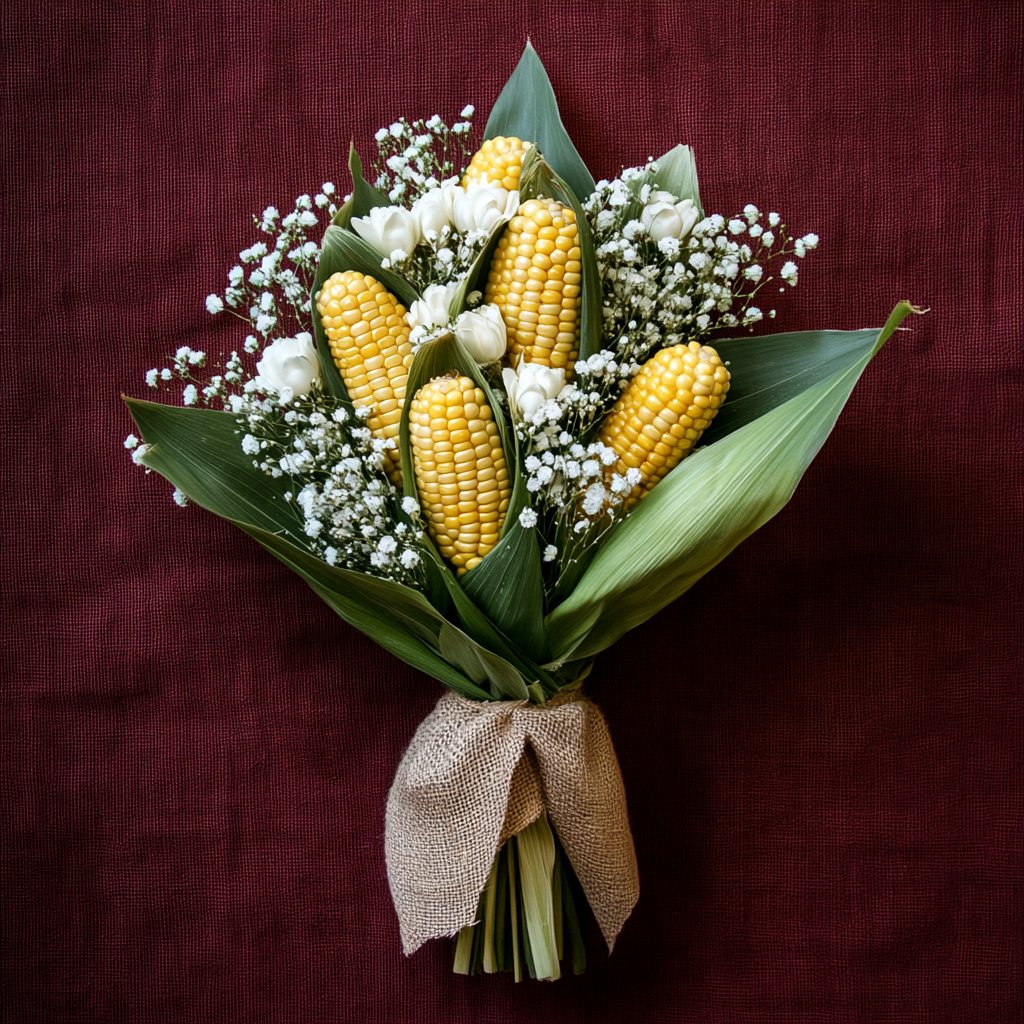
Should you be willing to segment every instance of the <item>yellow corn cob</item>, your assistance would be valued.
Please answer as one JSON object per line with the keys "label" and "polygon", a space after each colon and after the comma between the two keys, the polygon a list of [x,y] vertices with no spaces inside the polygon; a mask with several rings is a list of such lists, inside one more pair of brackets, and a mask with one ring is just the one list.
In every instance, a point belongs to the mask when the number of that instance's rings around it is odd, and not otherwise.
{"label": "yellow corn cob", "polygon": [[606,472],[609,481],[614,472],[624,476],[629,468],[638,468],[642,476],[641,482],[633,488],[624,503],[626,508],[633,506],[691,451],[725,399],[731,376],[714,349],[693,341],[662,350],[646,362],[613,408],[603,425],[599,440],[614,449],[620,458]]}
{"label": "yellow corn cob", "polygon": [[523,159],[526,151],[532,147],[532,143],[523,141],[514,137],[497,137],[485,141],[472,159],[461,181],[461,185],[465,187],[471,183],[494,184],[511,191],[518,189]]}
{"label": "yellow corn cob", "polygon": [[409,416],[410,431],[417,488],[430,533],[445,558],[454,565],[459,575],[473,568],[497,544],[510,499],[511,486],[498,430],[483,391],[468,377],[451,375],[437,378],[424,385],[412,399]]}
{"label": "yellow corn cob", "polygon": [[[373,277],[355,271],[337,272],[327,279],[317,297],[317,305],[335,364],[339,370],[353,405],[373,409],[366,422],[374,437],[394,439],[397,443],[409,369],[413,356],[413,347],[409,339],[410,329],[404,319],[406,309]],[[385,452],[385,470],[394,484],[401,488],[402,480],[398,447]]]}
{"label": "yellow corn cob", "polygon": [[503,233],[492,261],[485,292],[485,302],[494,303],[501,309],[508,330],[510,360],[514,368],[522,360],[556,368],[565,368],[570,376],[579,351],[579,306],[581,287],[581,253],[574,211],[553,199],[539,198],[524,202]]}

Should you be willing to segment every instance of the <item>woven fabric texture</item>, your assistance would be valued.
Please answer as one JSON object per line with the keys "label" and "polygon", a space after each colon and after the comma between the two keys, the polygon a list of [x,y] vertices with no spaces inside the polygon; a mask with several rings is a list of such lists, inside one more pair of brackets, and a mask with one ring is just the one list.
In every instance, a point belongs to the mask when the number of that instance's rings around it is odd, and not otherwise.
{"label": "woven fabric texture", "polygon": [[[1018,3],[2,3],[4,662],[3,668],[4,1012],[10,1022],[329,1024],[642,1022],[648,1024],[994,1024],[1021,1019],[1021,428],[1022,252],[1022,6]],[[546,985],[452,975],[450,944],[435,941],[404,957],[383,859],[385,800],[404,750],[443,690],[337,619],[301,581],[228,524],[172,502],[169,484],[131,465],[121,442],[133,427],[119,395],[151,396],[142,377],[182,344],[226,354],[245,337],[240,323],[203,308],[243,249],[258,239],[250,215],[333,181],[346,191],[348,139],[369,159],[375,130],[401,115],[454,117],[471,102],[481,124],[529,37],[548,68],[569,133],[598,179],[686,141],[695,149],[705,205],[728,216],[751,202],[822,238],[793,291],[762,293],[775,330],[878,327],[901,298],[925,307],[876,357],[789,506],[682,598],[599,657],[586,687],[607,717],[624,778],[643,891],[610,959],[591,924],[589,974]]]}
{"label": "woven fabric texture", "polygon": [[[610,951],[638,899],[639,881],[621,774],[605,720],[596,705],[577,690],[538,707],[525,702],[478,703],[449,692],[419,727],[402,760],[389,796],[386,817],[385,846],[389,880],[406,953],[413,953],[428,939],[449,935],[475,922],[478,901],[502,838],[519,833],[545,808],[574,869]],[[539,788],[543,796],[539,807],[528,797]]]}

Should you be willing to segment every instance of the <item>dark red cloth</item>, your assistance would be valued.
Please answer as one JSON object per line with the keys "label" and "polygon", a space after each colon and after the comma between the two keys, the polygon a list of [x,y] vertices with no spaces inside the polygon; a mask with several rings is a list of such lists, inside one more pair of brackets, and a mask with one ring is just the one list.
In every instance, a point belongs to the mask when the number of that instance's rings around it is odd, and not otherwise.
{"label": "dark red cloth", "polygon": [[[7,4],[3,4],[5,713],[4,802],[7,1020],[22,1022],[597,1022],[994,1022],[1020,1020],[1020,428],[1022,308],[1021,5],[1014,3]],[[928,307],[875,360],[790,506],[683,598],[602,656],[588,685],[610,723],[626,779],[642,877],[642,899],[609,960],[592,934],[590,973],[551,985],[453,976],[445,942],[403,958],[383,867],[384,799],[403,748],[442,690],[333,616],[302,583],[240,533],[197,508],[176,509],[167,483],[130,465],[121,441],[132,427],[119,393],[147,394],[142,375],[183,343],[216,351],[238,344],[237,328],[202,305],[252,235],[250,214],[333,180],[344,187],[348,138],[370,154],[374,130],[399,115],[452,117],[473,101],[481,124],[529,35],[548,67],[571,135],[598,178],[687,141],[696,148],[705,204],[728,215],[751,201],[822,237],[795,293],[777,297],[777,329],[877,327],[900,298]]]}

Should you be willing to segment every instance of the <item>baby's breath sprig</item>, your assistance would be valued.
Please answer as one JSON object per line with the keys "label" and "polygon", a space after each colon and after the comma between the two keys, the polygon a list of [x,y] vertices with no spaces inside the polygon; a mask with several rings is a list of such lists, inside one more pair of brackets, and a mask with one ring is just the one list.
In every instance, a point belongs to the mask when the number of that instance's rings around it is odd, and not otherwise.
{"label": "baby's breath sprig", "polygon": [[400,498],[384,471],[384,453],[395,442],[373,437],[364,422],[372,410],[366,408],[356,409],[354,414],[315,388],[306,395],[285,401],[275,394],[237,398],[233,404],[238,416],[241,449],[252,458],[254,466],[273,478],[289,477],[293,486],[284,495],[301,512],[307,549],[328,563],[416,587],[423,586],[423,566],[419,548],[423,538],[417,502]]}
{"label": "baby's breath sprig", "polygon": [[[768,213],[766,227],[760,210],[748,203],[741,214],[728,220],[717,213],[701,220],[694,204],[651,186],[649,179],[657,176],[658,164],[625,169],[619,179],[600,182],[584,207],[594,233],[598,267],[603,287],[603,333],[607,345],[621,359],[642,361],[661,348],[692,340],[719,328],[751,328],[766,315],[752,303],[759,290],[773,278],[765,272],[769,263],[791,255],[801,258],[819,243],[816,234],[792,239],[777,213]],[[797,282],[797,265],[789,259],[778,274],[791,287]]]}
{"label": "baby's breath sprig", "polygon": [[404,117],[377,131],[375,137],[378,147],[375,186],[394,202],[407,206],[448,178],[461,176],[473,153],[472,132],[473,105],[468,105],[461,111],[460,119],[449,128],[437,114],[426,120],[421,119],[410,122]]}

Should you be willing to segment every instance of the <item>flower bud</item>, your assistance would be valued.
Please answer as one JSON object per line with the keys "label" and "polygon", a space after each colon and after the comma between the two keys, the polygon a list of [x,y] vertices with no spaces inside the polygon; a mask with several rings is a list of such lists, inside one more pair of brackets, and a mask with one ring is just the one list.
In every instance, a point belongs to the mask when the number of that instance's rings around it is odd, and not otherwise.
{"label": "flower bud", "polygon": [[429,231],[439,235],[443,228],[453,225],[453,215],[454,193],[458,190],[456,186],[446,184],[440,187],[429,190],[413,205],[412,212],[416,216],[422,237],[426,238]]}
{"label": "flower bud", "polygon": [[401,250],[407,255],[412,254],[421,237],[419,223],[412,212],[402,207],[381,206],[372,208],[366,217],[354,218],[351,222],[352,230],[385,257],[390,257],[395,250]]}
{"label": "flower bud", "polygon": [[481,366],[501,359],[507,349],[507,335],[505,323],[499,308],[493,304],[486,304],[473,311],[467,311],[459,316],[454,325],[453,332],[458,340]]}
{"label": "flower bud", "polygon": [[646,232],[655,242],[667,237],[683,240],[689,233],[697,222],[699,212],[691,199],[687,199],[674,203],[669,201],[674,198],[669,192],[651,192],[650,200],[660,197],[667,196],[668,200],[658,198],[645,206],[641,214],[641,221]]}
{"label": "flower bud", "polygon": [[443,327],[449,323],[451,306],[460,286],[453,283],[447,285],[431,284],[426,287],[421,298],[411,304],[405,318],[410,327],[422,326],[427,328],[436,326]]}
{"label": "flower bud", "polygon": [[565,369],[548,367],[535,363],[524,362],[520,362],[517,371],[507,368],[502,371],[502,376],[511,407],[518,410],[521,417],[526,418],[532,416],[546,401],[556,398],[565,386]]}
{"label": "flower bud", "polygon": [[466,188],[454,192],[453,217],[457,230],[464,234],[477,230],[489,233],[503,220],[510,220],[519,208],[519,191],[508,191],[496,185],[472,183]]}
{"label": "flower bud", "polygon": [[319,359],[310,334],[303,332],[292,338],[277,339],[263,350],[262,357],[256,364],[256,384],[262,389],[275,391],[286,399],[307,394],[320,374]]}

